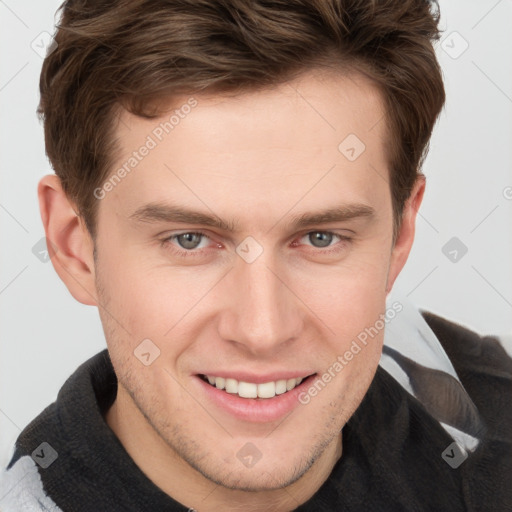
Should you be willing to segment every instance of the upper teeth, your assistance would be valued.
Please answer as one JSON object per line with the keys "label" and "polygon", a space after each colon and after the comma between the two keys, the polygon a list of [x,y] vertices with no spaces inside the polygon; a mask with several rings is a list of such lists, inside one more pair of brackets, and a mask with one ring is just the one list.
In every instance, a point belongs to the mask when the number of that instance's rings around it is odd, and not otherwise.
{"label": "upper teeth", "polygon": [[298,378],[286,379],[259,384],[245,382],[230,378],[226,378],[211,376],[206,376],[210,384],[219,389],[225,389],[226,392],[238,395],[243,398],[271,398],[275,396],[291,390],[302,382],[303,378]]}

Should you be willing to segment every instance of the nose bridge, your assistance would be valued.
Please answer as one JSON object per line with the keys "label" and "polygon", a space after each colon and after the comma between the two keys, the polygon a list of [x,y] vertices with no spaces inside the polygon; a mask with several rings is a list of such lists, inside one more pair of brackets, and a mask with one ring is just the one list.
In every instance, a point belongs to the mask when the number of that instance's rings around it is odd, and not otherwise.
{"label": "nose bridge", "polygon": [[241,258],[238,259],[227,284],[231,297],[229,310],[223,318],[221,335],[223,339],[233,341],[243,345],[253,353],[262,353],[272,351],[279,347],[284,343],[297,336],[300,329],[301,319],[297,301],[292,293],[283,282],[287,282],[286,276],[280,274],[270,255],[264,252],[251,264]]}

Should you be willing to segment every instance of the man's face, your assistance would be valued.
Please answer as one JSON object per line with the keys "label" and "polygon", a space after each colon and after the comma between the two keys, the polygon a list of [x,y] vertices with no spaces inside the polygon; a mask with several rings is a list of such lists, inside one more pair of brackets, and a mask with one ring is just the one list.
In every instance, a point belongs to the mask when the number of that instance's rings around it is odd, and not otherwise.
{"label": "man's face", "polygon": [[[384,311],[387,288],[397,275],[393,270],[392,207],[387,170],[383,102],[374,88],[362,78],[307,74],[286,85],[238,96],[194,95],[197,105],[183,109],[169,134],[157,129],[173,112],[148,121],[124,112],[116,133],[122,149],[114,169],[120,168],[143,144],[151,148],[99,202],[96,273],[98,300],[110,355],[119,381],[118,403],[147,420],[147,425],[162,447],[213,481],[228,487],[244,489],[273,489],[295,481],[340,440],[340,431],[361,401],[370,384],[379,361],[384,331],[375,336],[313,396],[307,391],[346,353],[360,332],[373,325]],[[239,392],[254,393],[259,382],[261,394],[280,392],[272,398],[244,398],[211,385],[202,376],[229,378],[246,382]],[[165,210],[178,208],[222,220],[225,225],[211,225],[170,215]],[[348,215],[335,220],[297,224],[299,218],[337,209]],[[295,389],[282,394],[282,380],[305,378]],[[172,102],[177,110],[191,98],[184,96]]]}

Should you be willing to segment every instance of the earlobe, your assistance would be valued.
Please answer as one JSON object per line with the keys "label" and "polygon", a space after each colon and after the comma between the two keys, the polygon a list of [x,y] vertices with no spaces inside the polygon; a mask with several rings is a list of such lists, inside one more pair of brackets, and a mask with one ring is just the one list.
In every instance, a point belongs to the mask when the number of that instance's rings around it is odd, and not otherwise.
{"label": "earlobe", "polygon": [[82,220],[78,215],[62,188],[60,180],[56,175],[45,175],[38,184],[38,196],[41,216],[47,240],[48,251],[53,265],[57,273],[75,299],[86,305],[97,305],[95,282],[93,250],[93,242]]}
{"label": "earlobe", "polygon": [[395,244],[392,251],[386,287],[386,294],[390,292],[396,279],[406,263],[414,241],[416,216],[421,204],[424,194],[426,181],[424,175],[419,175],[409,197],[404,206],[401,225]]}

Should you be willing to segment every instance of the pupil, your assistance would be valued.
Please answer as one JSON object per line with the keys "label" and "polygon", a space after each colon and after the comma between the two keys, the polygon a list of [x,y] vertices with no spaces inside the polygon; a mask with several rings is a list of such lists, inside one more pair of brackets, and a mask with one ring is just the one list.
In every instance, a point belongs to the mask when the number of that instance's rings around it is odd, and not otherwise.
{"label": "pupil", "polygon": [[[199,240],[197,240],[200,236],[199,234],[195,233],[185,233],[178,236],[178,240],[180,244],[183,248],[190,249],[194,249],[198,244]],[[196,240],[193,240],[195,236]]]}
{"label": "pupil", "polygon": [[312,242],[314,246],[316,242],[317,242],[321,243],[316,247],[325,247],[329,246],[332,240],[332,234],[327,233],[323,232],[315,232],[309,235],[311,243]]}

